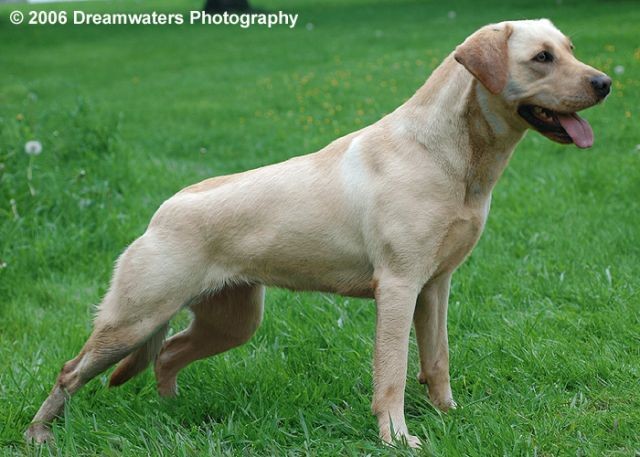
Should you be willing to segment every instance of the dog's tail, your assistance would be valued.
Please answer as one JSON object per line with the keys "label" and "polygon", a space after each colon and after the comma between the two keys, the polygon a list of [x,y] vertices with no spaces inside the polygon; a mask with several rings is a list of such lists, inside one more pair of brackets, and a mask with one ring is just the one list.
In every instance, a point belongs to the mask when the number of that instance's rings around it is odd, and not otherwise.
{"label": "dog's tail", "polygon": [[150,362],[156,358],[163,344],[169,324],[165,324],[159,329],[141,346],[121,361],[112,374],[109,381],[109,387],[115,387],[123,384],[144,370],[148,366]]}

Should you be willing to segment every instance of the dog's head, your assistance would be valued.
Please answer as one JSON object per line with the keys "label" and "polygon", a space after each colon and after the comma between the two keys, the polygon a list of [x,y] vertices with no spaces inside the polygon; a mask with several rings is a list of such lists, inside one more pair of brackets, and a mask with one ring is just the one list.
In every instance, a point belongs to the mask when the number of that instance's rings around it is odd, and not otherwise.
{"label": "dog's head", "polygon": [[536,130],[554,141],[561,143],[573,143],[582,148],[590,147],[593,143],[593,133],[589,123],[575,113],[603,101],[610,91],[611,80],[607,75],[577,60],[573,54],[573,46],[569,38],[564,35],[547,19],[540,20],[512,21],[489,25],[482,28],[466,39],[455,51],[454,58],[476,77],[491,94],[502,98],[512,115],[522,120],[522,125]]}

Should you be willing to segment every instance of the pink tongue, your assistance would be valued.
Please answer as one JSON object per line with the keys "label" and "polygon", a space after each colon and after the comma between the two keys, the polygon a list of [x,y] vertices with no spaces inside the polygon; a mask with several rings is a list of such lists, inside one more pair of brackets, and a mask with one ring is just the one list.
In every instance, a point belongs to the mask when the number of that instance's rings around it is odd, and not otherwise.
{"label": "pink tongue", "polygon": [[593,131],[589,123],[575,113],[569,114],[559,114],[558,112],[557,116],[560,123],[574,142],[579,148],[587,148],[592,146],[594,141]]}

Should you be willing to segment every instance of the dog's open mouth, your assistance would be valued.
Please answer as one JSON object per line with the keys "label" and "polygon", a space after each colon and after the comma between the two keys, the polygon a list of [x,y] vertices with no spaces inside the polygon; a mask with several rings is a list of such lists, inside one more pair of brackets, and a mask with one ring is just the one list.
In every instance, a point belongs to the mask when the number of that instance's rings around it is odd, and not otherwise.
{"label": "dog's open mouth", "polygon": [[521,105],[518,109],[518,113],[522,117],[536,130],[556,142],[566,144],[573,143],[580,148],[587,148],[592,146],[594,141],[593,131],[589,123],[576,113],[560,113],[539,106],[531,105]]}

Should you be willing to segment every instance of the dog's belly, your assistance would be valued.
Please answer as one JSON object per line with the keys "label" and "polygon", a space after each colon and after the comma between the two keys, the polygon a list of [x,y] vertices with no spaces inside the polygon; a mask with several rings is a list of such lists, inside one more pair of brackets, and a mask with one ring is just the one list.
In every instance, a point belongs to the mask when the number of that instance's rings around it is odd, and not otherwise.
{"label": "dog's belly", "polygon": [[253,281],[259,282],[269,286],[281,287],[301,291],[315,291],[335,293],[342,295],[356,297],[373,297],[373,267],[365,257],[356,252],[349,252],[345,249],[318,242],[314,249],[307,249],[303,250],[293,249],[271,250],[267,249],[258,255],[249,256],[249,261],[245,264],[241,275]]}
{"label": "dog's belly", "polygon": [[297,291],[312,291],[333,293],[345,296],[359,298],[374,298],[373,280],[366,277],[356,277],[348,275],[344,275],[332,281],[327,278],[312,278],[310,277],[302,278],[298,276],[294,278],[290,276],[279,278],[266,278],[266,281],[262,281],[265,285],[277,287],[281,287]]}

